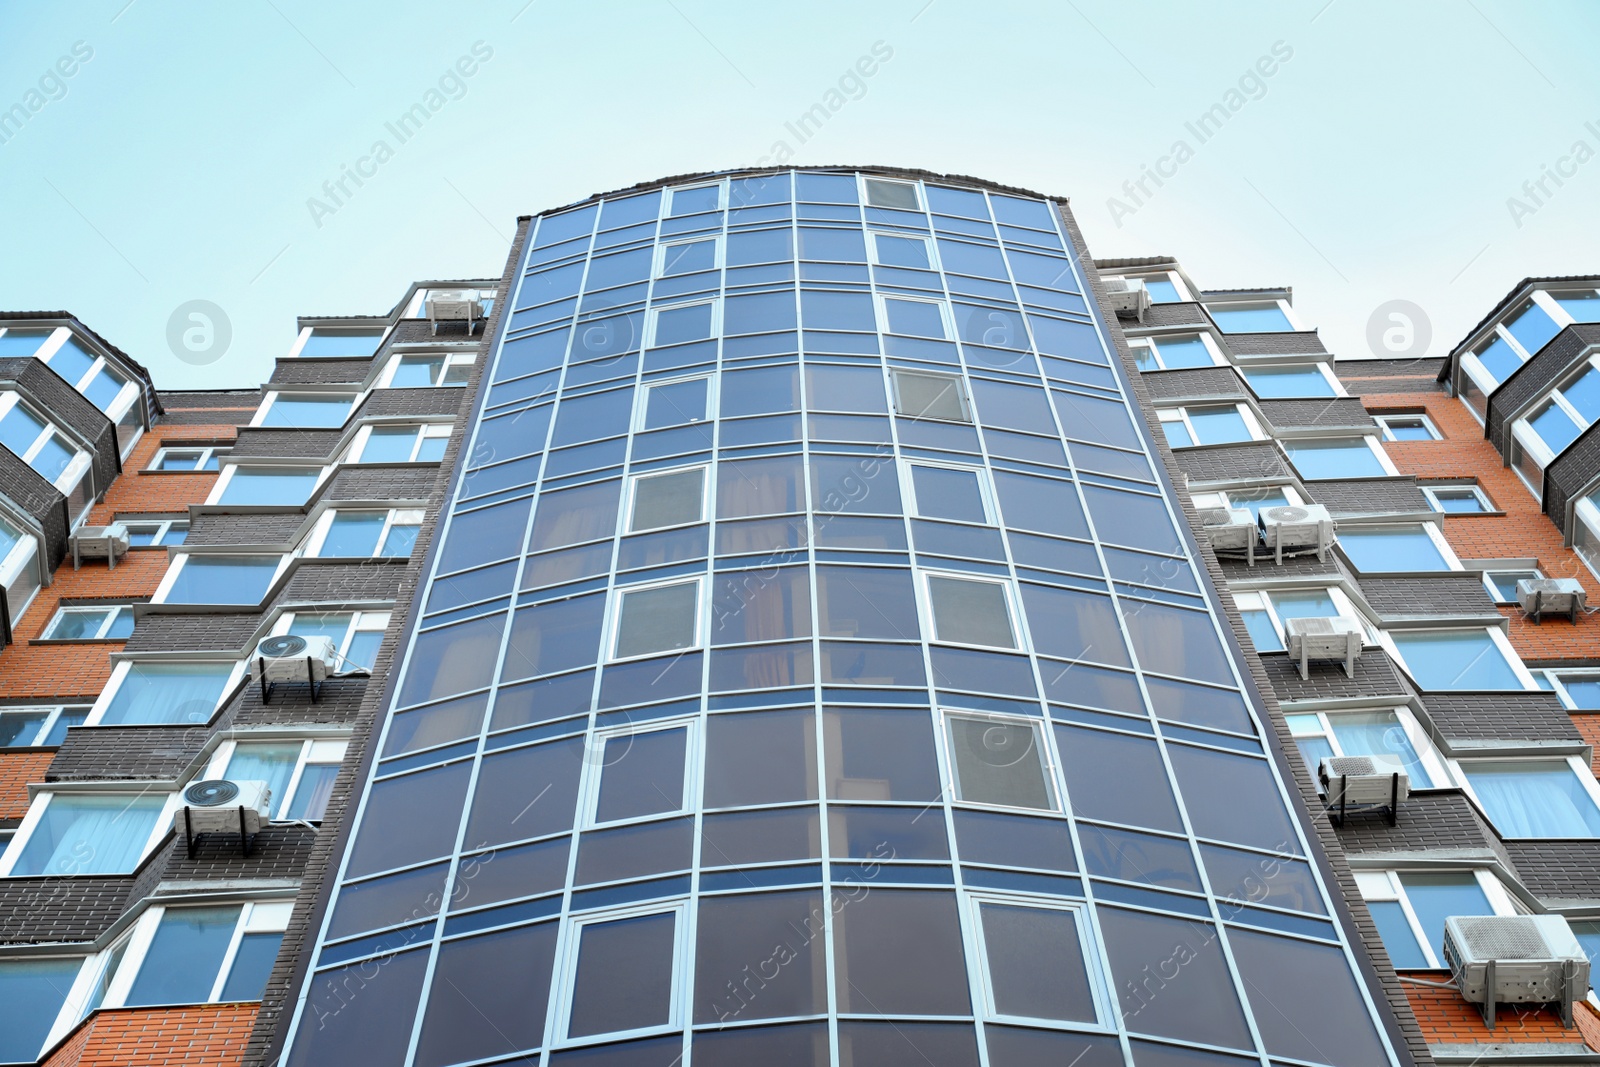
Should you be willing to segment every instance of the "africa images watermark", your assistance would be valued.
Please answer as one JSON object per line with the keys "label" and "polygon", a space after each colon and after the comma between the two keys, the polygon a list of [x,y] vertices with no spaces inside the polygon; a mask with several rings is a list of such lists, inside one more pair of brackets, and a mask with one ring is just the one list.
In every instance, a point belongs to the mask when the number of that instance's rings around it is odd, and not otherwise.
{"label": "africa images watermark", "polygon": [[1182,137],[1174,141],[1167,154],[1158,157],[1154,164],[1143,164],[1139,178],[1123,181],[1122,191],[1126,198],[1108,197],[1107,207],[1113,222],[1120,228],[1125,217],[1134,214],[1154,196],[1151,184],[1158,188],[1177,175],[1179,168],[1196,156],[1196,147],[1212,139],[1230,119],[1252,101],[1259,100],[1267,95],[1269,80],[1295,55],[1292,46],[1280,39],[1239,77],[1235,87],[1228,88],[1218,101],[1205,110],[1195,119],[1184,124],[1195,144]]}
{"label": "africa images watermark", "polygon": [[493,57],[494,51],[486,42],[479,40],[438,77],[436,84],[426,89],[419,99],[393,120],[385,123],[386,136],[375,139],[365,155],[358,157],[353,164],[341,164],[339,175],[324,182],[321,191],[324,197],[310,196],[306,203],[311,220],[319,230],[324,218],[337,213],[367,181],[375,177],[380,167],[395,157],[397,148],[406,144],[421,131],[425,124],[451,102],[463,99],[469,91],[469,80]]}
{"label": "africa images watermark", "polygon": [[73,43],[69,54],[62,55],[37,78],[36,85],[25,90],[18,101],[8,106],[0,105],[0,146],[9,143],[33,117],[50,103],[65,98],[69,92],[68,80],[74,77],[94,56],[94,49],[87,42],[80,40]]}
{"label": "africa images watermark", "polygon": [[[1522,228],[1525,219],[1535,214],[1550,201],[1569,179],[1576,177],[1580,167],[1595,157],[1597,149],[1587,140],[1579,137],[1569,148],[1567,153],[1557,158],[1553,164],[1542,164],[1540,174],[1524,182],[1521,188],[1522,197],[1512,196],[1507,198],[1506,204],[1511,220],[1517,229]],[[1600,122],[1588,121],[1583,128],[1596,144],[1600,144]]]}

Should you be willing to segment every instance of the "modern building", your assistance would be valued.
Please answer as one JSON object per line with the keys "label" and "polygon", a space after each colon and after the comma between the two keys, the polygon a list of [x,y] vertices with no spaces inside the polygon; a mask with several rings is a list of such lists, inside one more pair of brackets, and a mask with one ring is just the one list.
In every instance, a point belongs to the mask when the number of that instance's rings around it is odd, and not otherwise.
{"label": "modern building", "polygon": [[[309,319],[260,391],[172,393],[69,315],[0,315],[0,476],[7,646],[0,656],[0,1027],[0,1063],[665,1067],[676,1065],[1285,1067],[1600,1062],[1600,1015],[1589,1010],[1577,954],[1547,1002],[1499,1004],[1494,1026],[1451,980],[1445,917],[1555,916],[1495,930],[1600,943],[1600,799],[1585,708],[1600,705],[1594,623],[1551,585],[1534,621],[1518,602],[1517,580],[1573,577],[1593,596],[1599,464],[1585,384],[1596,279],[1527,281],[1444,361],[1335,363],[1280,290],[1201,291],[1173,260],[1091,260],[1064,201],[968,178],[886,168],[685,175],[522,219],[502,278],[414,284],[388,316]],[[1555,328],[1541,338],[1518,317],[1529,299]]]}

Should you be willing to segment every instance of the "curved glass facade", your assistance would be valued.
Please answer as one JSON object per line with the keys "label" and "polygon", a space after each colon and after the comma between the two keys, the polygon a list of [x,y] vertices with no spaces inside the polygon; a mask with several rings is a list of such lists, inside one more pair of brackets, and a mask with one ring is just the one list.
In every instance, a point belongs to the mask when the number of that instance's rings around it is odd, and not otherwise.
{"label": "curved glass facade", "polygon": [[1056,203],[977,188],[839,170],[735,176],[599,200],[534,220],[456,488],[289,1035],[287,1065],[536,1063],[557,1067],[1196,1065],[1398,1063],[1262,730],[1140,421]]}

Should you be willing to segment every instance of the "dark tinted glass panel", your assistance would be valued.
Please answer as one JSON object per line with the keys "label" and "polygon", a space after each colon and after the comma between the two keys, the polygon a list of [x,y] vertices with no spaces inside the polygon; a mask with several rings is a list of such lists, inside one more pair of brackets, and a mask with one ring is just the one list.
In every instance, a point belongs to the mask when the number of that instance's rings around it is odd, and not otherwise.
{"label": "dark tinted glass panel", "polygon": [[1074,727],[1056,726],[1056,736],[1067,785],[1067,797],[1073,811],[1080,816],[1178,832],[1184,832],[1156,742],[1125,735]]}
{"label": "dark tinted glass panel", "polygon": [[701,525],[690,528],[682,528],[628,537],[623,540],[617,555],[618,570],[657,565],[705,556],[708,552],[708,527]]}
{"label": "dark tinted glass panel", "polygon": [[693,1042],[694,1063],[699,1067],[747,1067],[752,1064],[760,1064],[764,1067],[826,1067],[830,1062],[828,1030],[824,1023],[742,1028],[696,1033]]}
{"label": "dark tinted glass panel", "polygon": [[898,519],[830,515],[816,519],[815,543],[818,547],[902,551],[907,547],[904,523]]}
{"label": "dark tinted glass panel", "polygon": [[917,506],[917,512],[920,516],[968,522],[983,523],[988,521],[983,492],[980,472],[975,470],[921,465],[913,465],[910,469]]}
{"label": "dark tinted glass panel", "polygon": [[915,595],[910,571],[884,568],[817,567],[817,592],[820,634],[831,637],[915,639],[919,636]]}
{"label": "dark tinted glass panel", "polygon": [[625,433],[632,410],[633,390],[628,388],[562,400],[557,411],[552,448]]}
{"label": "dark tinted glass panel", "polygon": [[1001,1015],[1078,1022],[1095,1022],[1096,1012],[1075,911],[983,903],[980,908],[985,953],[994,1004]]}
{"label": "dark tinted glass panel", "polygon": [[535,837],[571,828],[584,749],[583,739],[573,739],[486,756],[482,763],[464,847],[474,848]]}
{"label": "dark tinted glass panel", "polygon": [[642,429],[647,430],[702,421],[707,417],[709,378],[697,378],[689,380],[653,385],[648,388]]}
{"label": "dark tinted glass panel", "polygon": [[989,1067],[1044,1067],[1048,1065],[1069,1064],[1073,1067],[1124,1067],[1125,1062],[1116,1038],[992,1025],[985,1028]]}
{"label": "dark tinted glass panel", "polygon": [[1164,679],[1146,678],[1147,687],[1153,708],[1157,717],[1208,727],[1244,733],[1254,733],[1255,729],[1241,695],[1237,691],[1214,689]]}
{"label": "dark tinted glass panel", "polygon": [[586,712],[591,709],[594,671],[585,671],[520,685],[500,688],[490,724],[492,729],[542,722]]}
{"label": "dark tinted glass panel", "polygon": [[720,407],[723,418],[747,415],[755,415],[796,410],[800,407],[798,370],[793,366],[777,366],[723,373],[720,384]]}
{"label": "dark tinted glass panel", "polygon": [[1213,891],[1218,895],[1249,902],[1325,915],[1325,909],[1309,865],[1303,861],[1280,855],[1269,856],[1211,845],[1203,845],[1201,850]]}
{"label": "dark tinted glass panel", "polygon": [[841,1012],[867,1014],[961,1015],[971,1012],[955,896],[945,892],[876,889],[835,894],[834,913],[838,1005]]}
{"label": "dark tinted glass panel", "polygon": [[814,456],[812,460],[812,505],[817,511],[892,514],[898,514],[902,508],[894,464],[884,456],[860,457]]}
{"label": "dark tinted glass panel", "polygon": [[807,410],[883,413],[888,411],[882,373],[879,369],[823,365],[811,365],[806,368]]}
{"label": "dark tinted glass panel", "polygon": [[576,883],[588,884],[633,878],[689,868],[692,853],[693,819],[676,819],[584,833],[580,839]]}
{"label": "dark tinted glass panel", "polygon": [[924,686],[926,682],[921,649],[916,646],[875,644],[856,642],[823,642],[821,651],[820,673],[824,682],[847,682],[864,684]]}
{"label": "dark tinted glass panel", "polygon": [[447,864],[437,864],[346,886],[341,889],[326,936],[336,938],[395,925],[436,915],[442,898],[448,869]]}
{"label": "dark tinted glass panel", "polygon": [[857,229],[837,229],[814,227],[801,227],[799,231],[800,247],[800,258],[810,260],[830,260],[852,262],[866,262],[865,245],[861,231]]}
{"label": "dark tinted glass panel", "polygon": [[1120,666],[1131,665],[1122,637],[1116,612],[1109,597],[1046,586],[1025,583],[1020,587],[1035,650],[1041,653]]}
{"label": "dark tinted glass panel", "polygon": [[931,723],[925,710],[892,711],[857,708],[830,708],[823,713],[829,798],[847,800],[931,801],[941,793]]}
{"label": "dark tinted glass panel", "polygon": [[1135,1067],[1254,1067],[1259,1061],[1254,1057],[1248,1058],[1180,1046],[1134,1041],[1129,1044],[1133,1051]]}
{"label": "dark tinted glass panel", "polygon": [[1063,432],[1067,437],[1135,449],[1141,448],[1140,439],[1123,404],[1117,401],[1090,397],[1075,393],[1055,391],[1053,397],[1061,422]]}
{"label": "dark tinted glass panel", "polygon": [[1299,852],[1295,831],[1267,761],[1182,745],[1170,745],[1168,752],[1196,834],[1283,852]]}
{"label": "dark tinted glass panel", "polygon": [[1004,524],[1009,527],[1071,537],[1088,537],[1088,530],[1074,484],[1070,482],[995,471],[994,480]]}
{"label": "dark tinted glass panel", "polygon": [[[736,232],[727,236],[726,259],[728,266],[739,266],[757,263],[785,261],[793,258],[791,231],[787,228]],[[792,302],[791,298],[791,325],[792,321]]]}
{"label": "dark tinted glass panel", "polygon": [[714,580],[710,634],[713,645],[810,636],[810,577],[803,566],[723,573]]}
{"label": "dark tinted glass panel", "polygon": [[1099,537],[1105,541],[1158,552],[1176,554],[1181,551],[1179,539],[1165,505],[1161,498],[1090,486],[1085,488],[1084,494]]}
{"label": "dark tinted glass panel", "polygon": [[702,898],[700,904],[696,961],[694,1022],[701,1023],[819,1014],[826,1011],[826,969],[823,934],[826,917],[820,890]]}
{"label": "dark tinted glass panel", "polygon": [[577,1037],[637,1029],[667,1023],[670,1011],[677,913],[663,913],[584,925],[580,934],[567,1035]]}
{"label": "dark tinted glass panel", "polygon": [[241,913],[240,906],[171,908],[164,912],[125,1003],[130,1006],[203,1003],[207,1001]]}
{"label": "dark tinted glass panel", "polygon": [[710,685],[712,692],[736,689],[764,689],[811,684],[814,679],[811,644],[806,643],[712,650],[711,656]]}
{"label": "dark tinted glass panel", "polygon": [[953,814],[960,857],[963,862],[1039,868],[1067,871],[1076,870],[1068,825],[1065,821],[991,812],[957,810]]}
{"label": "dark tinted glass panel", "polygon": [[1199,892],[1203,890],[1188,841],[1087,824],[1079,824],[1080,841],[1084,850],[1084,861],[1086,872],[1097,876],[1144,883],[1159,887]]}
{"label": "dark tinted glass panel", "polygon": [[1387,1055],[1339,948],[1238,930],[1230,932],[1230,941],[1264,1045],[1270,1054],[1306,1059],[1342,1067],[1358,1067],[1385,1062]]}
{"label": "dark tinted glass panel", "polygon": [[606,822],[680,810],[683,806],[687,727],[611,736],[605,739],[601,752],[600,788],[595,811],[595,822]]}
{"label": "dark tinted glass panel", "polygon": [[560,890],[565,884],[571,838],[562,837],[519,847],[505,848],[463,858],[451,895],[451,910],[459,910],[516,898]]}
{"label": "dark tinted glass panel", "polygon": [[352,877],[406,865],[448,854],[454,846],[471,766],[469,761],[375,783],[369,790],[366,806],[348,862],[347,875]]}
{"label": "dark tinted glass panel", "polygon": [[1209,924],[1102,906],[1098,915],[1125,1024],[1131,1031],[1234,1048],[1250,1048],[1250,1037],[1218,940],[1218,931]]}
{"label": "dark tinted glass panel", "polygon": [[879,1023],[852,1020],[839,1023],[840,1067],[975,1067],[979,1063],[974,1030],[970,1024],[889,1022]]}
{"label": "dark tinted glass panel", "polygon": [[899,859],[948,859],[948,841],[945,821],[938,808],[856,806],[852,805],[833,805],[828,809],[831,857],[876,860]]}
{"label": "dark tinted glass panel", "polygon": [[974,378],[972,389],[981,422],[986,425],[1053,435],[1057,432],[1053,414],[1043,391],[1035,386],[1010,385]]}
{"label": "dark tinted glass panel", "polygon": [[618,503],[622,484],[619,479],[580,487],[541,494],[528,545],[529,551],[536,552],[611,536],[615,533]]}
{"label": "dark tinted glass panel", "polygon": [[[312,1064],[400,1064],[404,1061],[411,1037],[409,1028],[395,1025],[395,1019],[414,1019],[417,1013],[420,990],[430,954],[424,949],[386,958],[378,968],[370,961],[320,973],[308,982],[304,1018],[314,1022],[299,1027],[289,1061]],[[360,996],[351,996],[351,990],[361,990]]]}
{"label": "dark tinted glass panel", "polygon": [[[798,455],[723,462],[718,465],[718,518],[729,518],[794,512],[802,509],[800,493],[802,475],[801,460]],[[754,542],[758,549],[768,547],[767,537],[758,537]]]}
{"label": "dark tinted glass panel", "polygon": [[1123,615],[1135,653],[1141,667],[1147,670],[1227,684],[1234,680],[1210,614],[1141,601],[1123,601]]}
{"label": "dark tinted glass panel", "polygon": [[1016,648],[1016,640],[1010,618],[1005,587],[998,583],[940,576],[929,576],[927,583],[937,640],[1009,648]]}
{"label": "dark tinted glass panel", "polygon": [[555,954],[557,923],[547,923],[450,942],[442,947],[431,985],[416,1061],[419,1067],[438,1067],[463,1060],[496,1056],[538,1047],[543,1040],[545,1014]]}
{"label": "dark tinted glass panel", "polygon": [[603,574],[609,570],[612,559],[612,543],[608,541],[530,556],[524,565],[520,588],[527,590],[556,585],[586,577]]}
{"label": "dark tinted glass panel", "polygon": [[557,672],[594,663],[598,653],[605,598],[601,593],[521,609],[515,615],[501,678],[507,680]]}
{"label": "dark tinted glass panel", "polygon": [[999,718],[979,718],[951,715],[946,719],[951,756],[956,772],[957,798],[961,801],[1040,809],[1054,808],[1053,792],[1047,780],[1039,730],[1034,724]]}
{"label": "dark tinted glass panel", "polygon": [[[708,815],[703,818],[701,838],[701,865],[709,868],[818,858],[820,854],[820,820],[816,807],[769,809]],[[930,820],[936,825],[942,826],[942,820]]]}
{"label": "dark tinted glass panel", "polygon": [[707,808],[729,807],[814,799],[816,795],[815,715],[811,710],[788,710],[712,716],[706,722],[704,803]]}

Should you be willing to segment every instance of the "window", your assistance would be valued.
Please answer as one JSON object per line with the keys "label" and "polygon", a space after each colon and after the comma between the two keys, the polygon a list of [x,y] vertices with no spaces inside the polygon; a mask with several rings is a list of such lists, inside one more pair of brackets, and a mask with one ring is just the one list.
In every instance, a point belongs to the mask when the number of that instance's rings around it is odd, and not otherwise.
{"label": "window", "polygon": [[702,422],[707,418],[711,405],[713,380],[708,376],[696,377],[649,383],[645,386],[639,412],[638,430],[650,430]]}
{"label": "window", "polygon": [[185,542],[189,528],[189,521],[185,519],[163,520],[133,520],[120,517],[116,520],[120,522],[127,528],[131,547],[148,547],[181,545]]}
{"label": "window", "polygon": [[676,723],[624,728],[600,733],[595,738],[585,810],[591,826],[677,813],[691,808],[688,763],[692,751],[692,724]]}
{"label": "window", "polygon": [[242,670],[242,665],[228,662],[133,661],[118,663],[96,707],[103,708],[95,725],[110,725],[203,723],[210,719],[231,682]]}
{"label": "window", "polygon": [[683,967],[684,904],[601,913],[569,920],[568,949],[564,979],[558,987],[564,994],[558,1026],[560,1039],[570,1040],[608,1034],[630,1034],[651,1032],[676,1026],[682,1014],[680,973]]}
{"label": "window", "polygon": [[1312,589],[1235,592],[1235,599],[1257,652],[1285,651],[1287,638],[1284,624],[1288,619],[1295,618],[1344,616],[1361,620],[1361,615],[1341,590],[1325,587]]}
{"label": "window", "polygon": [[223,742],[204,775],[208,779],[220,778],[235,781],[265,781],[271,791],[271,819],[320,821],[346,752],[347,742],[342,740],[290,740]]}
{"label": "window", "polygon": [[43,1051],[46,1041],[57,1028],[57,1022],[84,962],[81,957],[29,957],[0,959],[0,1063],[33,1063]]}
{"label": "window", "polygon": [[410,557],[426,513],[421,509],[393,509],[388,511],[336,511],[327,513],[320,521],[310,540],[308,555],[322,557],[370,558],[374,557],[401,558]]}
{"label": "window", "polygon": [[290,356],[313,358],[365,358],[373,355],[385,331],[380,327],[349,329],[321,328],[307,328],[302,331],[296,347],[291,351]]}
{"label": "window", "polygon": [[1534,687],[1502,631],[1486,628],[1394,630],[1388,632],[1403,666],[1420,688],[1426,691],[1449,690],[1520,690]]}
{"label": "window", "polygon": [[88,706],[68,705],[33,707],[0,707],[0,748],[13,747],[56,746],[63,742],[69,727],[82,724],[90,710]]}
{"label": "window", "polygon": [[1484,581],[1489,593],[1498,604],[1518,604],[1518,599],[1516,586],[1519,581],[1534,580],[1544,577],[1541,571],[1536,568],[1529,569],[1485,570]]}
{"label": "window", "polygon": [[716,237],[704,237],[692,240],[664,243],[658,247],[655,277],[665,277],[714,270],[721,266],[720,239]]}
{"label": "window", "polygon": [[953,795],[959,802],[1041,810],[1057,810],[1051,762],[1045,749],[1041,723],[1031,719],[1008,716],[950,712],[945,715],[945,734],[953,780]]}
{"label": "window", "polygon": [[1303,479],[1344,479],[1388,476],[1394,474],[1375,438],[1362,436],[1350,438],[1288,439],[1281,442],[1286,453]]}
{"label": "window", "polygon": [[210,503],[261,506],[300,506],[308,500],[320,477],[321,469],[231,466],[224,474]]}
{"label": "window", "polygon": [[1530,454],[1530,458],[1541,470],[1600,418],[1600,354],[1590,355],[1567,379],[1515,423],[1513,430],[1517,440]]}
{"label": "window", "polygon": [[212,471],[218,470],[218,455],[220,450],[213,447],[163,447],[157,451],[146,469],[152,471],[179,472]]}
{"label": "window", "polygon": [[371,671],[390,620],[390,613],[386,611],[324,613],[298,612],[285,615],[274,628],[274,634],[289,634],[302,637],[327,636],[332,640],[336,653],[340,657],[342,670],[359,669]]}
{"label": "window", "polygon": [[1471,791],[1500,835],[1506,838],[1600,838],[1600,806],[1596,799],[1598,789],[1592,774],[1579,758],[1501,761],[1463,761],[1461,765]]}
{"label": "window", "polygon": [[1290,366],[1259,367],[1243,370],[1242,373],[1247,383],[1260,399],[1336,397],[1343,394],[1336,380],[1321,363]]}
{"label": "window", "polygon": [[701,644],[699,600],[701,581],[696,580],[627,588],[618,591],[616,616],[614,626],[614,658],[623,659],[697,647]]}
{"label": "window", "polygon": [[1559,332],[1560,328],[1539,300],[1530,298],[1522,303],[1503,323],[1507,332],[1529,356],[1536,354]]}
{"label": "window", "polygon": [[88,607],[61,607],[40,636],[46,640],[123,640],[133,632],[134,618],[131,605],[108,605]]}
{"label": "window", "polygon": [[695,467],[689,469],[635,476],[632,480],[632,498],[628,530],[632,532],[700,522],[704,521],[706,467]]}
{"label": "window", "polygon": [[961,422],[971,422],[971,417],[960,378],[954,376],[894,369],[893,374],[896,413],[918,419],[922,418]]}
{"label": "window", "polygon": [[886,333],[922,338],[946,339],[950,336],[947,309],[943,301],[879,295],[878,301],[881,329]]}
{"label": "window", "polygon": [[1488,513],[1496,509],[1480,486],[1471,485],[1426,485],[1421,487],[1434,510],[1444,513],[1459,514]]}
{"label": "window", "polygon": [[1207,309],[1218,326],[1225,333],[1278,332],[1293,332],[1301,328],[1294,320],[1285,300],[1223,304],[1206,304]]}
{"label": "window", "polygon": [[1569,709],[1583,711],[1600,711],[1600,672],[1590,671],[1551,671],[1543,672],[1543,676]]}
{"label": "window", "polygon": [[924,576],[934,639],[938,641],[998,648],[1018,648],[1018,643],[1008,583],[954,575],[929,573]]}
{"label": "window", "polygon": [[869,207],[898,209],[917,211],[922,209],[917,185],[913,183],[874,178],[862,178],[865,191],[865,202]]}
{"label": "window", "polygon": [[1388,526],[1352,526],[1341,524],[1337,543],[1354,566],[1363,573],[1430,571],[1458,569],[1455,556],[1433,522]]}
{"label": "window", "polygon": [[650,309],[649,332],[645,347],[662,347],[682,343],[709,339],[716,334],[716,314],[718,302],[714,299]]}
{"label": "window", "polygon": [[1369,755],[1392,755],[1402,761],[1412,789],[1425,789],[1449,785],[1449,778],[1425,734],[1406,708],[1365,711],[1350,711],[1285,714],[1287,723],[1314,781],[1322,759],[1331,757]]}
{"label": "window", "polygon": [[1426,414],[1392,414],[1390,415],[1375,415],[1374,420],[1381,426],[1383,441],[1428,441],[1442,439],[1442,436]]}
{"label": "window", "polygon": [[931,244],[927,238],[908,234],[874,232],[869,234],[868,246],[871,260],[875,265],[922,269],[933,269],[935,264]]}
{"label": "window", "polygon": [[168,572],[155,598],[154,603],[179,604],[259,604],[270,588],[274,579],[287,562],[286,558],[274,556],[197,555],[187,552],[180,555]]}
{"label": "window", "polygon": [[1199,445],[1211,445],[1254,440],[1261,436],[1253,415],[1241,405],[1230,404],[1159,409],[1158,416],[1169,445],[1175,448]]}
{"label": "window", "polygon": [[1142,283],[1154,304],[1178,302],[1185,302],[1192,299],[1187,287],[1176,272],[1164,272],[1134,277],[1127,279]]}
{"label": "window", "polygon": [[1202,334],[1187,334],[1143,338],[1130,342],[1140,371],[1181,369],[1219,365],[1224,362],[1209,336]]}
{"label": "window", "polygon": [[1091,927],[1081,906],[985,893],[971,897],[979,957],[982,961],[986,1013],[995,1018],[1010,1021],[1096,1024],[1107,1016],[1108,1001],[1103,978],[1095,964]]}
{"label": "window", "polygon": [[721,210],[723,203],[722,194],[724,186],[719,182],[710,184],[681,187],[670,190],[670,204],[669,215],[673,217],[700,212]]}
{"label": "window", "polygon": [[28,814],[0,862],[0,875],[13,876],[131,874],[148,850],[169,828],[160,820],[169,796],[164,793],[102,793],[80,794],[44,792],[36,796]]}
{"label": "window", "polygon": [[49,420],[25,406],[15,392],[0,393],[0,442],[56,487],[65,490],[75,486],[90,463],[88,454],[80,449]]}
{"label": "window", "polygon": [[1578,500],[1574,505],[1571,536],[1573,549],[1596,574],[1600,576],[1600,489],[1593,489]]}
{"label": "window", "polygon": [[467,385],[476,357],[471,354],[428,353],[403,355],[391,362],[382,379],[380,388],[418,388]]}
{"label": "window", "polygon": [[1445,918],[1454,915],[1473,916],[1517,913],[1502,885],[1488,871],[1356,871],[1356,881],[1395,969],[1443,969],[1448,966],[1443,953]]}
{"label": "window", "polygon": [[254,425],[264,427],[311,427],[326,428],[343,426],[354,402],[353,397],[334,395],[269,393]]}
{"label": "window", "polygon": [[106,989],[103,1007],[137,1007],[259,1000],[276,959],[292,909],[291,901],[237,905],[152,907],[141,916],[127,939],[113,950],[102,979]]}
{"label": "window", "polygon": [[1197,509],[1212,508],[1246,509],[1258,519],[1261,509],[1280,506],[1297,505],[1303,503],[1299,493],[1289,486],[1270,486],[1198,493],[1192,494],[1192,502]]}
{"label": "window", "polygon": [[1484,393],[1490,392],[1519,368],[1528,357],[1521,349],[1508,340],[1509,335],[1501,333],[1501,327],[1496,327],[1485,342],[1462,358],[1462,365],[1467,369],[1469,376],[1475,379]]}
{"label": "window", "polygon": [[980,468],[918,462],[907,462],[904,483],[911,491],[910,512],[918,517],[991,525],[995,522],[991,491],[985,471]]}
{"label": "window", "polygon": [[437,462],[443,459],[451,432],[450,424],[428,424],[424,425],[383,425],[367,427],[358,436],[353,452],[356,463],[375,463]]}
{"label": "window", "polygon": [[61,343],[52,349],[48,344],[36,350],[52,369],[103,412],[117,418],[112,412],[123,406],[121,402],[137,395],[137,388],[128,388],[130,379],[118,370],[104,357],[90,352],[78,338],[64,327],[54,332]]}

